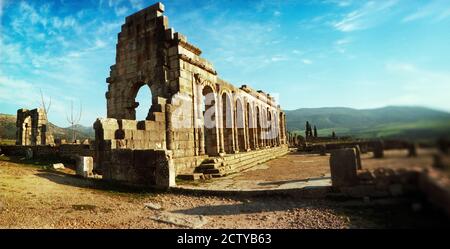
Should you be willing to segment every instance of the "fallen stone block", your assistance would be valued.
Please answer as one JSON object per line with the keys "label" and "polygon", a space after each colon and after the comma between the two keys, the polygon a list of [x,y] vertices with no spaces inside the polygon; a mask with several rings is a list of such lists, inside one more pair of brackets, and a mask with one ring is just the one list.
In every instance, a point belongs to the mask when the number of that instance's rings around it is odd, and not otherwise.
{"label": "fallen stone block", "polygon": [[144,203],[144,207],[150,209],[156,210],[160,210],[161,209],[161,205],[160,205],[156,203],[148,202],[149,203]]}
{"label": "fallen stone block", "polygon": [[179,213],[160,212],[160,213],[155,216],[151,217],[151,219],[162,222],[179,226],[191,228],[200,228],[204,226],[208,221],[207,217],[200,215],[187,215]]}
{"label": "fallen stone block", "polygon": [[53,169],[65,169],[64,164],[60,163],[57,163],[52,165],[53,167]]}
{"label": "fallen stone block", "polygon": [[334,150],[331,152],[330,161],[330,167],[332,182],[333,187],[338,187],[353,186],[357,184],[358,185],[356,152],[354,148],[343,148],[345,149]]}

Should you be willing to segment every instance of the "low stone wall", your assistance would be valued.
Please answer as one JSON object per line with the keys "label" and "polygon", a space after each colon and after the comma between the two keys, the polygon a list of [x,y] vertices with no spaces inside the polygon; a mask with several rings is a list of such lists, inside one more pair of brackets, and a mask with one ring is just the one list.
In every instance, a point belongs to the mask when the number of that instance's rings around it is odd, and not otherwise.
{"label": "low stone wall", "polygon": [[426,195],[429,201],[436,206],[443,209],[450,218],[450,157],[443,154],[435,156],[435,161],[433,167],[423,168],[403,168],[399,169],[385,168],[378,168],[374,170],[357,170],[357,152],[353,149],[343,149],[332,151],[330,159],[330,167],[332,182],[332,186],[334,190],[346,196],[355,198],[368,197],[379,197],[398,196],[421,192]]}
{"label": "low stone wall", "polygon": [[31,150],[34,158],[56,157],[67,158],[71,159],[76,156],[94,156],[94,151],[89,145],[79,144],[63,144],[59,146],[41,145],[43,146],[32,146],[10,145],[4,145],[0,146],[1,152],[2,153],[9,156],[27,156],[27,151]]}

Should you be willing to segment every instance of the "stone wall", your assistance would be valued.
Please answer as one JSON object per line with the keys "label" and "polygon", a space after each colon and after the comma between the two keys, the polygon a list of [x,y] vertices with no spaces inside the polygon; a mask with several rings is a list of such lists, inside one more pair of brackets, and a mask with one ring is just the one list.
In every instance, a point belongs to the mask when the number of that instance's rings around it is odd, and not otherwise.
{"label": "stone wall", "polygon": [[170,152],[163,150],[114,149],[108,152],[106,158],[103,162],[103,179],[111,181],[118,182],[129,185],[138,186],[151,187],[155,186],[162,187],[166,187],[175,186],[175,169]]}
{"label": "stone wall", "polygon": [[76,156],[94,156],[94,149],[90,145],[78,144],[62,144],[64,145],[56,146],[45,145],[37,146],[32,146],[10,145],[0,145],[1,153],[11,156],[26,156],[27,151],[31,150],[34,158],[40,158],[57,157],[69,159],[72,159]]}

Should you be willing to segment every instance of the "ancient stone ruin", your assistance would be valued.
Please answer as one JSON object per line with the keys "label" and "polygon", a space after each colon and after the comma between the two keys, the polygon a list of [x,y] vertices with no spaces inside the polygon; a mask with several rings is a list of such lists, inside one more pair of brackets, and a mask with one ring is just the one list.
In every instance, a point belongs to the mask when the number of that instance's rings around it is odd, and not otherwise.
{"label": "ancient stone ruin", "polygon": [[[108,89],[106,93],[107,105],[107,118],[99,118],[94,124],[96,136],[96,166],[94,170],[103,174],[103,179],[118,181],[134,185],[162,186],[166,187],[174,185],[175,175],[196,177],[219,176],[242,169],[284,154],[288,152],[286,135],[285,114],[272,96],[244,85],[238,88],[221,79],[211,63],[200,56],[201,50],[187,41],[186,37],[170,28],[167,17],[163,15],[164,7],[160,2],[127,17],[120,31],[116,48],[116,63],[111,66],[110,77],[107,77]],[[136,120],[136,108],[140,104],[135,100],[140,87],[149,87],[152,95],[152,105],[145,120]]]}
{"label": "ancient stone ruin", "polygon": [[43,109],[39,108],[30,110],[24,109],[18,109],[17,114],[16,128],[17,126],[16,135],[16,145],[44,145],[53,144],[54,140],[52,134],[48,130],[47,124],[48,124],[47,118],[45,113]]}

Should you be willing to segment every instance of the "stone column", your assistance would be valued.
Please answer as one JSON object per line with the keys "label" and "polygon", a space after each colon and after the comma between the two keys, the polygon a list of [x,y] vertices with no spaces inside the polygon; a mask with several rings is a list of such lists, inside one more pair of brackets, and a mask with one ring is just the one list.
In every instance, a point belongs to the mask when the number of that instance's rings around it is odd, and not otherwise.
{"label": "stone column", "polygon": [[166,130],[166,146],[168,150],[174,150],[173,132],[172,121],[173,110],[173,106],[170,104],[166,104],[165,107]]}

